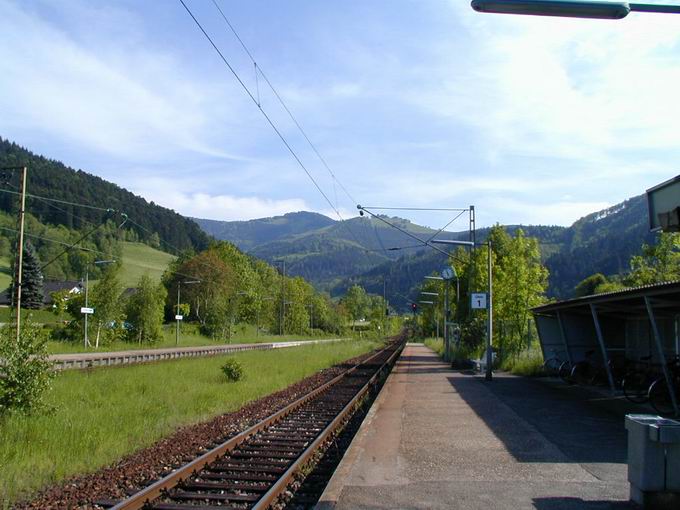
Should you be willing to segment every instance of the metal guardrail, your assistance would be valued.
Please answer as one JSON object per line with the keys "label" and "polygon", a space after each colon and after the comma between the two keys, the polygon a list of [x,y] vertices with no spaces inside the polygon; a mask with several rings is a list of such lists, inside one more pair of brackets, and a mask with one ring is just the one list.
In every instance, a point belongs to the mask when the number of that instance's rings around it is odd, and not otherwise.
{"label": "metal guardrail", "polygon": [[329,343],[348,340],[346,337],[330,339],[299,341],[241,344],[201,346],[195,347],[118,351],[94,353],[59,354],[48,356],[55,370],[82,369],[98,367],[126,365],[192,357],[201,357],[219,355],[252,350],[266,350],[295,347],[314,344]]}

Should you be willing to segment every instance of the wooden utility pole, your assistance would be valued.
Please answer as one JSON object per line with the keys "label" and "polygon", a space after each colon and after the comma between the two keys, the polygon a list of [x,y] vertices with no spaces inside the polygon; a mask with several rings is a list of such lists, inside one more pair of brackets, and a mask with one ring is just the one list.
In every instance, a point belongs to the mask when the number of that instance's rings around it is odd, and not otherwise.
{"label": "wooden utility pole", "polygon": [[24,240],[24,227],[25,207],[27,172],[27,167],[22,167],[21,184],[20,193],[21,193],[19,214],[18,219],[18,238],[16,264],[16,279],[15,283],[16,299],[16,339],[18,343],[20,338],[21,316],[21,307],[22,285],[23,281],[22,276],[23,252]]}

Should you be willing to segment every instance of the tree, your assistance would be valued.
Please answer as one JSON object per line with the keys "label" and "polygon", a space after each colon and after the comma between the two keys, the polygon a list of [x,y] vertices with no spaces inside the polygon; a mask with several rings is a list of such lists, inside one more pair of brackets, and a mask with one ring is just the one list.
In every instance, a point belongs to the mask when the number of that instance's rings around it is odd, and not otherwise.
{"label": "tree", "polygon": [[95,311],[92,319],[96,326],[96,336],[95,347],[99,347],[100,339],[105,343],[109,343],[122,335],[123,332],[122,325],[125,315],[124,310],[124,302],[122,298],[123,288],[118,277],[119,267],[117,264],[113,264],[104,271],[99,281],[94,285],[91,295],[91,304]]}
{"label": "tree", "polygon": [[655,245],[643,244],[642,249],[642,255],[632,257],[630,262],[631,268],[630,274],[624,279],[624,283],[629,286],[638,286],[680,279],[680,233],[661,233]]}
{"label": "tree", "polygon": [[368,298],[365,289],[358,285],[354,285],[349,288],[342,301],[350,316],[353,323],[360,319],[365,318],[368,310]]}
{"label": "tree", "polygon": [[188,285],[181,285],[181,299],[190,304],[190,318],[198,321],[204,333],[213,336],[218,335],[223,326],[218,322],[219,314],[227,310],[227,301],[236,297],[237,283],[234,270],[220,258],[219,254],[214,249],[208,249],[180,263],[172,273],[168,272],[163,279],[168,292],[167,310],[174,312],[168,315],[174,317],[175,298],[180,282],[189,280],[199,282]]}
{"label": "tree", "polygon": [[162,324],[164,313],[164,305],[167,293],[163,284],[156,284],[148,275],[144,275],[140,279],[135,292],[128,301],[127,310],[127,320],[132,326],[129,335],[131,339],[136,339],[139,343],[144,342],[153,342],[159,340],[162,335]]}
{"label": "tree", "polygon": [[601,273],[596,273],[582,280],[574,289],[574,293],[575,297],[579,297],[588,296],[596,293],[596,289],[600,286],[608,282],[607,278]]}
{"label": "tree", "polygon": [[[22,266],[22,285],[21,302],[22,308],[33,309],[40,309],[44,304],[43,276],[40,267],[41,265],[35,253],[33,246],[28,241],[24,243]],[[12,296],[16,296],[16,276],[11,288]]]}
{"label": "tree", "polygon": [[46,337],[42,335],[42,330],[29,320],[24,321],[19,339],[16,338],[16,329],[7,325],[0,330],[0,357],[3,361],[0,365],[0,415],[15,410],[26,412],[34,409],[40,405],[44,392],[49,388],[52,377],[51,364],[48,358],[46,346]]}
{"label": "tree", "polygon": [[[541,263],[539,246],[537,239],[525,236],[522,230],[518,229],[513,237],[508,234],[503,227],[496,225],[488,232],[492,243],[493,293],[495,345],[501,345],[506,352],[515,353],[521,349],[528,334],[530,309],[544,301],[547,286],[548,272]],[[457,249],[450,261],[458,273],[461,291],[460,305],[455,311],[456,320],[461,324],[461,340],[466,347],[476,348],[481,346],[484,338],[486,311],[472,310],[467,306],[472,292],[485,291],[487,287],[488,262],[486,249],[474,249],[469,255]]]}

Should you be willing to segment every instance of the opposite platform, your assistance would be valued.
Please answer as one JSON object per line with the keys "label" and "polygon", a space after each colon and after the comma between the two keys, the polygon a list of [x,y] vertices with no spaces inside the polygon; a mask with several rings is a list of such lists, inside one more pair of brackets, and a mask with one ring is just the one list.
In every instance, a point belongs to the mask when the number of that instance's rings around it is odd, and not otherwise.
{"label": "opposite platform", "polygon": [[530,379],[500,375],[488,384],[482,378],[451,370],[429,348],[411,343],[406,348],[319,502],[317,509],[397,508],[514,509],[536,508],[540,510],[629,508],[626,457],[626,438],[623,416],[605,409],[596,398],[584,400],[584,395],[565,386],[546,385]]}

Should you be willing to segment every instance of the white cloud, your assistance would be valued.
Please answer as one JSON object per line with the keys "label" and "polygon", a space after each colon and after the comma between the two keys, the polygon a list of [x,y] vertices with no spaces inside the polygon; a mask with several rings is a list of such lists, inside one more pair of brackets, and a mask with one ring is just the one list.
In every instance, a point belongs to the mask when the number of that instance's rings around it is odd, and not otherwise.
{"label": "white cloud", "polygon": [[[623,149],[674,149],[677,145],[677,133],[680,129],[680,102],[676,101],[680,72],[676,54],[669,51],[680,44],[680,34],[673,16],[638,15],[619,22],[611,22],[477,14],[467,4],[456,1],[451,4],[467,29],[466,41],[475,50],[470,58],[461,57],[455,65],[439,66],[435,72],[440,80],[431,83],[427,93],[409,96],[433,114],[451,118],[479,128],[491,137],[493,150],[583,159],[595,158]],[[458,48],[444,46],[441,50],[450,53]]]}
{"label": "white cloud", "polygon": [[166,207],[170,207],[186,216],[227,221],[245,220],[282,215],[288,212],[311,210],[304,200],[296,198],[278,200],[253,196],[237,196],[221,194],[212,195],[205,193],[186,193],[176,190],[166,190],[160,193],[155,190],[137,191],[146,198]]}
{"label": "white cloud", "polygon": [[[563,200],[547,203],[533,202],[529,204],[527,202],[511,199],[504,199],[499,203],[495,205],[494,209],[502,208],[506,216],[505,223],[510,224],[517,223],[539,225],[570,225],[580,218],[593,212],[602,210],[610,207],[612,203],[596,201],[592,202]],[[482,209],[481,214],[482,221],[493,223],[492,215]]]}
{"label": "white cloud", "polygon": [[96,53],[53,24],[8,3],[0,2],[0,28],[4,39],[13,43],[0,45],[0,74],[3,78],[2,83],[0,128],[7,134],[26,128],[37,130],[97,152],[137,160],[158,159],[181,149],[219,158],[241,159],[236,155],[223,151],[210,141],[214,110],[221,111],[221,107],[208,109],[208,93],[215,93],[210,87],[199,88],[196,83],[183,79],[180,66],[166,55],[145,50],[141,41],[121,41],[104,55]]}

